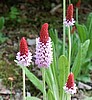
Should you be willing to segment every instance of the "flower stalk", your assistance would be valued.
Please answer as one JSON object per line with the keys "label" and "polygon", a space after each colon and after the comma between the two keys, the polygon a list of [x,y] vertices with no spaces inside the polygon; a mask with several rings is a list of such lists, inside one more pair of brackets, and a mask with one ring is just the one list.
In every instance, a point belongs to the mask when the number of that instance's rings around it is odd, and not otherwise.
{"label": "flower stalk", "polygon": [[[66,38],[65,33],[65,24],[63,24],[63,55],[65,55],[65,36]],[[65,15],[66,9],[65,11],[66,7],[66,2],[67,1],[63,0],[63,19],[65,19]]]}
{"label": "flower stalk", "polygon": [[11,92],[10,96],[10,100],[12,100],[12,89],[13,79],[14,81],[13,77],[9,77],[8,80],[10,80],[10,88]]}
{"label": "flower stalk", "polygon": [[78,8],[76,8],[76,21],[78,24]]}
{"label": "flower stalk", "polygon": [[49,36],[48,27],[48,23],[44,23],[41,28],[40,35],[40,37],[36,38],[36,52],[35,59],[36,57],[35,64],[37,64],[39,68],[42,68],[42,72],[43,86],[43,100],[47,100],[46,95],[45,79],[45,72],[46,68],[50,67],[51,62],[52,63],[53,58],[52,55],[53,57],[52,49],[52,45],[51,38]]}
{"label": "flower stalk", "polygon": [[71,0],[69,0],[69,4],[71,4]]}
{"label": "flower stalk", "polygon": [[25,92],[26,94],[25,89],[25,70],[22,69],[23,73],[23,100],[25,100],[26,95]]}
{"label": "flower stalk", "polygon": [[69,61],[69,68],[70,70],[71,60],[71,36],[70,31],[70,27],[68,27],[68,33],[69,45],[69,57],[68,55]]}
{"label": "flower stalk", "polygon": [[12,100],[12,80],[11,83],[11,91],[10,100]]}
{"label": "flower stalk", "polygon": [[42,68],[42,72],[43,84],[43,100],[47,100],[46,97],[46,93],[45,80],[45,68]]}
{"label": "flower stalk", "polygon": [[[16,57],[17,61],[15,60],[17,62],[17,66],[18,64],[21,68],[22,65],[22,67],[26,67],[29,66],[32,61],[31,62],[32,56],[32,55],[30,51],[28,49],[27,43],[25,37],[22,37],[20,41],[20,48],[19,52],[18,52]],[[23,79],[23,100],[25,100],[25,95],[26,97],[25,90],[25,70],[22,69]]]}

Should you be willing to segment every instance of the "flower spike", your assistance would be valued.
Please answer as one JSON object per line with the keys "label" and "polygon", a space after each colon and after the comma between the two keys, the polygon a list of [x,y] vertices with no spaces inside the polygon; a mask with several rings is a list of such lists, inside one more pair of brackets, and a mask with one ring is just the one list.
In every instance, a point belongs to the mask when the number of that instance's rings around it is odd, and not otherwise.
{"label": "flower spike", "polygon": [[32,61],[31,62],[32,56],[31,52],[29,52],[28,48],[27,43],[24,37],[22,37],[22,39],[20,41],[20,50],[17,54],[16,58],[18,63],[16,64],[23,66],[29,66]]}
{"label": "flower spike", "polygon": [[53,54],[52,51],[52,44],[50,36],[49,38],[48,27],[48,23],[44,23],[46,24],[43,24],[40,32],[40,37],[36,38],[36,53],[35,58],[36,58],[35,62],[38,66],[39,67],[45,67],[45,68],[49,67],[53,59],[52,54]]}
{"label": "flower spike", "polygon": [[64,87],[63,87],[66,92],[67,93],[72,94],[76,93],[76,88],[77,90],[76,84],[74,82],[74,76],[72,72],[71,72],[68,77],[67,83],[66,83]]}
{"label": "flower spike", "polygon": [[68,7],[67,12],[66,19],[64,19],[64,24],[67,26],[73,26],[75,22],[73,16],[73,5],[71,3]]}

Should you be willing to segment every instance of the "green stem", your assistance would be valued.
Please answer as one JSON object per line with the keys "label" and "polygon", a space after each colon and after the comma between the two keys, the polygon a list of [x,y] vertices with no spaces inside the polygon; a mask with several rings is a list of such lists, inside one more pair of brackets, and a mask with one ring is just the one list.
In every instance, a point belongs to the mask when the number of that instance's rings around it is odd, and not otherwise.
{"label": "green stem", "polygon": [[54,79],[52,72],[51,67],[49,67],[50,75],[51,75],[52,83],[53,92],[55,99],[55,100],[59,100],[59,99],[58,95],[57,90]]}
{"label": "green stem", "polygon": [[45,68],[42,68],[42,72],[43,84],[43,100],[46,100],[46,94],[45,81]]}
{"label": "green stem", "polygon": [[78,24],[78,8],[76,8],[76,21]]}
{"label": "green stem", "polygon": [[69,0],[69,4],[71,4],[71,0]]}
{"label": "green stem", "polygon": [[69,45],[69,69],[70,71],[71,59],[71,38],[70,31],[70,27],[68,27],[68,33]]}
{"label": "green stem", "polygon": [[10,100],[12,100],[12,80],[11,83],[11,91]]}
{"label": "green stem", "polygon": [[[63,55],[65,55],[65,24],[63,24]],[[66,6],[66,2],[65,1],[67,0],[63,0],[63,21],[65,18]]]}
{"label": "green stem", "polygon": [[25,100],[25,95],[26,97],[25,92],[25,70],[23,70],[23,100]]}

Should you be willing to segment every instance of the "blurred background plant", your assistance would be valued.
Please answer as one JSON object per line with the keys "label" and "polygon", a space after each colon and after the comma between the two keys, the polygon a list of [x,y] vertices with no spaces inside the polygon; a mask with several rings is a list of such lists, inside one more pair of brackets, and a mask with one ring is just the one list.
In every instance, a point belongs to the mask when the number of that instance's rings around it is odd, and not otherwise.
{"label": "blurred background plant", "polygon": [[4,17],[0,17],[0,44],[4,43],[6,40],[7,39],[4,35],[2,31],[4,27],[5,20]]}

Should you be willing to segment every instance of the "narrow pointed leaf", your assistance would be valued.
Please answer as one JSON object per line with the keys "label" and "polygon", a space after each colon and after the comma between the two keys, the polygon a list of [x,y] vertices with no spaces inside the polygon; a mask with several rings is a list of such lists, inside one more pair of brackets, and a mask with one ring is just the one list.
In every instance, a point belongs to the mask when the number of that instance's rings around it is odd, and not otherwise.
{"label": "narrow pointed leaf", "polygon": [[85,58],[87,54],[88,49],[90,42],[90,40],[86,40],[82,45],[82,65],[85,60]]}
{"label": "narrow pointed leaf", "polygon": [[83,43],[87,38],[87,29],[85,25],[76,24],[78,32],[79,37],[81,42]]}
{"label": "narrow pointed leaf", "polygon": [[82,50],[81,45],[79,49],[76,57],[72,67],[72,71],[74,74],[74,78],[76,79],[79,72],[80,72],[81,64],[81,58]]}
{"label": "narrow pointed leaf", "polygon": [[91,40],[87,40],[82,44],[81,45],[79,49],[76,57],[72,68],[72,72],[74,73],[74,77],[76,80],[78,73],[79,75],[80,69],[81,71],[81,66],[85,60],[85,58],[87,54],[88,49],[90,41]]}

